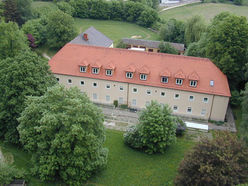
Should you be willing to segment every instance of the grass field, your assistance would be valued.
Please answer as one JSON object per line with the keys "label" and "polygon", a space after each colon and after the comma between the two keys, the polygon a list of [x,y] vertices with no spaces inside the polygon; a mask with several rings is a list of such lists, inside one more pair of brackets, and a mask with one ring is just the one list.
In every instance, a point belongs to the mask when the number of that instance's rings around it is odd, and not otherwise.
{"label": "grass field", "polygon": [[[112,130],[107,130],[106,135],[106,141],[105,145],[109,150],[108,163],[107,168],[98,174],[94,176],[89,180],[87,185],[104,185],[108,186],[125,185],[143,185],[141,186],[150,185],[170,185],[173,181],[176,175],[177,169],[180,162],[183,158],[185,152],[189,150],[195,143],[184,138],[178,138],[177,143],[171,146],[165,154],[148,155],[131,149],[124,145],[123,140],[123,132],[116,131]],[[14,164],[19,168],[31,169],[32,165],[30,161],[30,155],[10,145],[4,145],[0,143],[0,147],[1,146],[4,153],[9,153],[13,154],[14,158]],[[32,178],[29,185],[56,185],[53,183],[41,183],[38,179]]]}
{"label": "grass field", "polygon": [[77,32],[80,33],[82,32],[91,26],[93,26],[98,30],[107,36],[114,41],[115,44],[118,40],[119,40],[125,37],[140,36],[141,36],[141,38],[150,40],[154,40],[158,39],[158,34],[151,31],[146,28],[137,25],[132,23],[122,22],[119,21],[103,20],[83,19],[75,18],[75,23],[77,28]]}
{"label": "grass field", "polygon": [[248,18],[248,6],[238,6],[229,4],[217,3],[196,3],[198,4],[189,5],[172,9],[170,10],[164,11],[159,14],[161,18],[166,19],[174,18],[179,20],[184,21],[190,18],[195,15],[198,15],[203,17],[206,21],[206,23],[209,23],[212,18],[216,15],[224,11],[227,11],[235,14],[240,16],[244,16]]}

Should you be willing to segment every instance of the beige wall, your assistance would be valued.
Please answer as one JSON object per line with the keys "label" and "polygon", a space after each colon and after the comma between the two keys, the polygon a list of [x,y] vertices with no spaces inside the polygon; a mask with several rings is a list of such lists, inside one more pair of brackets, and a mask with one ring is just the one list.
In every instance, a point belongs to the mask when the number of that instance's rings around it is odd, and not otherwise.
{"label": "beige wall", "polygon": [[145,47],[146,48],[145,51],[149,51],[147,50],[151,49],[154,51],[152,52],[158,52],[159,49],[155,48],[149,48],[144,46],[138,45],[130,45],[132,49],[134,46],[137,48]]}
{"label": "beige wall", "polygon": [[213,100],[212,111],[210,117],[211,120],[222,121],[225,116],[229,101],[229,98],[221,96],[214,96]]}
{"label": "beige wall", "polygon": [[[207,120],[210,118],[213,120],[219,120],[223,121],[225,116],[227,106],[229,99],[228,97],[219,96],[215,96],[211,95],[185,91],[148,86],[132,84],[110,81],[94,79],[82,77],[76,77],[61,75],[54,75],[59,78],[59,82],[67,87],[77,86],[81,91],[86,93],[90,99],[94,102],[106,104],[113,104],[113,100],[118,100],[119,104],[124,104],[128,104],[129,107],[138,108],[144,108],[151,100],[155,100],[162,104],[168,104],[172,109],[174,114],[180,115],[193,118],[198,118]],[[68,79],[72,79],[72,84],[68,84]],[[93,87],[93,83],[97,83],[97,87]],[[133,92],[134,88],[137,88],[137,93]],[[175,98],[175,94],[179,94],[179,98]],[[173,110],[173,106],[177,106],[177,110]],[[188,107],[191,107],[191,112],[188,112]],[[193,96],[193,100],[189,100],[190,96]],[[160,92],[164,92],[165,94],[163,97]],[[84,81],[84,85],[79,84],[82,81]],[[95,100],[93,94],[98,96]],[[152,94],[147,94],[148,89]],[[207,102],[204,102],[204,98],[207,98]],[[123,87],[123,90],[120,90],[120,87]],[[107,85],[111,86],[107,89]],[[123,101],[122,103],[119,101]]]}

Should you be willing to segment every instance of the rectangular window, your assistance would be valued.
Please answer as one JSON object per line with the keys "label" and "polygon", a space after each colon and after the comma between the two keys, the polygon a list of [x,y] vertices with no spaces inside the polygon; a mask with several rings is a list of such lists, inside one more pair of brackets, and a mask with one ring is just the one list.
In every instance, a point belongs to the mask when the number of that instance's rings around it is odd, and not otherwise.
{"label": "rectangular window", "polygon": [[194,100],[194,96],[189,96],[189,101],[193,101]]}
{"label": "rectangular window", "polygon": [[179,94],[175,94],[174,97],[175,99],[179,99],[180,97],[180,95]]}
{"label": "rectangular window", "polygon": [[123,98],[124,97],[119,97],[119,104],[123,104],[124,103]]}
{"label": "rectangular window", "polygon": [[132,106],[136,106],[136,99],[132,99]]}
{"label": "rectangular window", "polygon": [[106,75],[108,76],[112,76],[112,70],[108,70],[110,69],[106,70]]}
{"label": "rectangular window", "polygon": [[182,85],[183,81],[183,79],[176,79],[176,84],[178,85]]}
{"label": "rectangular window", "polygon": [[93,87],[97,87],[97,83],[95,81],[93,84]]}
{"label": "rectangular window", "polygon": [[110,84],[107,84],[106,87],[106,89],[110,89]]}
{"label": "rectangular window", "polygon": [[196,87],[197,85],[197,81],[192,81],[191,79],[190,84],[191,87]]}
{"label": "rectangular window", "polygon": [[133,93],[137,93],[138,92],[137,88],[133,88]]}
{"label": "rectangular window", "polygon": [[133,77],[133,73],[131,72],[126,72],[126,78],[132,79],[131,78]]}
{"label": "rectangular window", "polygon": [[140,80],[147,80],[147,75],[145,74],[140,74]]}
{"label": "rectangular window", "polygon": [[173,107],[173,111],[176,111],[174,112],[178,111],[178,106],[174,105]]}
{"label": "rectangular window", "polygon": [[99,68],[92,68],[92,73],[95,74],[99,74]]}
{"label": "rectangular window", "polygon": [[147,92],[147,95],[151,95],[151,90],[147,90],[146,94]]}
{"label": "rectangular window", "polygon": [[120,86],[120,91],[123,91],[124,90],[123,86]]}
{"label": "rectangular window", "polygon": [[201,114],[203,117],[206,113],[206,109],[202,109]]}
{"label": "rectangular window", "polygon": [[192,108],[190,107],[187,108],[187,113],[192,113]]}
{"label": "rectangular window", "polygon": [[161,77],[161,82],[164,83],[168,83],[168,77],[163,77],[165,76]]}
{"label": "rectangular window", "polygon": [[59,82],[60,79],[58,78],[55,79]]}
{"label": "rectangular window", "polygon": [[84,81],[80,81],[80,85],[82,86],[86,83]]}
{"label": "rectangular window", "polygon": [[93,100],[97,100],[97,94],[95,93],[93,93]]}
{"label": "rectangular window", "polygon": [[203,102],[206,103],[208,103],[208,98],[206,96],[204,99],[203,97]]}
{"label": "rectangular window", "polygon": [[68,79],[68,84],[72,84],[72,80],[70,79]]}
{"label": "rectangular window", "polygon": [[80,66],[80,72],[86,72],[87,69],[86,66]]}
{"label": "rectangular window", "polygon": [[109,102],[110,100],[110,96],[108,95],[106,95],[106,101]]}
{"label": "rectangular window", "polygon": [[163,96],[165,96],[165,92],[161,92],[161,96],[165,97]]}

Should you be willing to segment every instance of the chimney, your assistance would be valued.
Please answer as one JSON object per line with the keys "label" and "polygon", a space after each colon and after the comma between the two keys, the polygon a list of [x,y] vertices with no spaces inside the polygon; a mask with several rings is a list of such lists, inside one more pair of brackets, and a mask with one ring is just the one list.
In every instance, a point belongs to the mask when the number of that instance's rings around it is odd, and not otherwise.
{"label": "chimney", "polygon": [[84,33],[83,35],[83,39],[86,41],[88,41],[88,34]]}

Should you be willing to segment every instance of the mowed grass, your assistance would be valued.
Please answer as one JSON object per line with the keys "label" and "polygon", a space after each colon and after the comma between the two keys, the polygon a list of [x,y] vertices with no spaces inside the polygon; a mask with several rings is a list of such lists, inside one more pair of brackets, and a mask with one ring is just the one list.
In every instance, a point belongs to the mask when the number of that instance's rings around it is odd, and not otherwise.
{"label": "mowed grass", "polygon": [[159,14],[161,18],[166,19],[174,18],[179,20],[184,21],[190,18],[195,15],[201,16],[205,19],[206,23],[209,23],[213,17],[222,12],[223,12],[227,11],[239,16],[244,16],[248,18],[248,6],[238,6],[229,4],[217,3],[197,3],[195,4],[189,5],[168,10],[164,11]]}
{"label": "mowed grass", "polygon": [[146,28],[137,25],[133,23],[123,22],[120,21],[104,20],[83,19],[75,18],[75,24],[77,28],[77,32],[80,33],[84,31],[91,26],[93,26],[98,30],[114,41],[115,44],[121,39],[126,37],[129,38],[133,36],[140,36],[140,38],[151,40],[155,40],[158,39],[158,34]]}
{"label": "mowed grass", "polygon": [[[123,132],[111,130],[106,130],[106,141],[105,145],[109,150],[108,163],[106,168],[91,178],[87,183],[87,185],[101,185],[112,186],[121,185],[125,186],[130,185],[168,185],[172,184],[175,177],[177,173],[177,169],[186,152],[191,149],[194,144],[195,143],[184,138],[178,138],[177,143],[168,148],[167,152],[163,154],[148,155],[138,151],[136,151],[124,145],[123,140]],[[23,168],[28,170],[32,167],[32,163],[30,161],[30,155],[20,149],[18,149],[14,146],[0,143],[0,147],[1,146],[4,153],[9,153],[13,154],[14,158],[14,165],[19,168]],[[42,183],[39,179],[32,177],[29,183],[31,185],[57,185],[54,183]]]}
{"label": "mowed grass", "polygon": [[45,6],[49,6],[53,8],[57,7],[56,6],[56,4],[52,2],[40,1],[33,1],[31,7],[32,9]]}

